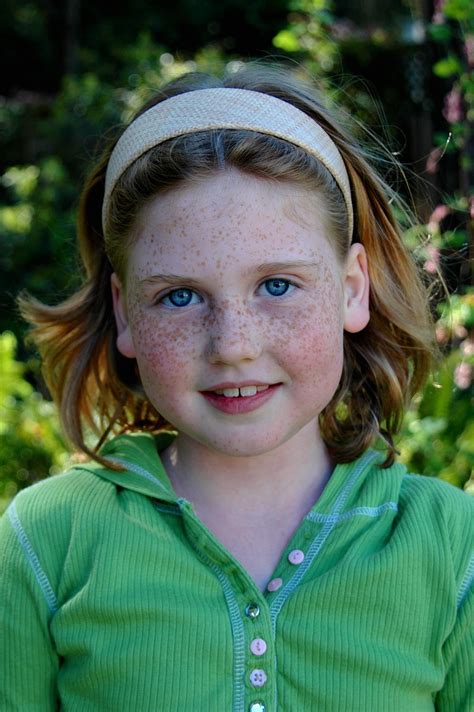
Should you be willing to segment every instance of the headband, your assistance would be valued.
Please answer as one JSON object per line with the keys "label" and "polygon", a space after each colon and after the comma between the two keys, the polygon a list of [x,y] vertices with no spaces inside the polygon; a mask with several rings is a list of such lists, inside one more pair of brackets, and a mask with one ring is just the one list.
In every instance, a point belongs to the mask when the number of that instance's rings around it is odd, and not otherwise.
{"label": "headband", "polygon": [[301,148],[321,162],[334,177],[343,195],[349,219],[349,238],[352,238],[353,212],[349,179],[341,154],[335,144],[322,127],[306,114],[289,103],[265,93],[235,88],[213,88],[191,91],[171,97],[150,108],[134,120],[123,133],[111,153],[106,173],[102,218],[104,232],[109,199],[120,177],[133,162],[150,149],[169,139],[188,134],[216,129],[249,130],[277,137]]}

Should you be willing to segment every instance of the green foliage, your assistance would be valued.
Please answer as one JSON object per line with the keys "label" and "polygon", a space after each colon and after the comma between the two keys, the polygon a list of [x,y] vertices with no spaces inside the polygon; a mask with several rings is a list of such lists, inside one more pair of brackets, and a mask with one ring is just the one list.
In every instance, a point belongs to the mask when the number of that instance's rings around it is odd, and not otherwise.
{"label": "green foliage", "polygon": [[288,53],[301,51],[301,46],[299,38],[296,35],[295,30],[283,29],[273,38],[273,43],[276,48],[281,49]]}
{"label": "green foliage", "polygon": [[460,22],[467,21],[472,23],[474,14],[474,12],[471,0],[446,0],[443,6],[443,12],[446,17]]}
{"label": "green foliage", "polygon": [[447,57],[442,59],[441,59],[434,64],[433,69],[434,73],[438,76],[442,78],[447,78],[459,74],[462,68],[461,62],[459,60],[456,56],[451,55]]}
{"label": "green foliage", "polygon": [[0,489],[0,514],[18,490],[64,468],[68,458],[64,441],[61,436],[54,406],[40,395],[25,378],[26,366],[15,359],[16,341],[15,337],[10,331],[0,335],[0,370],[2,377],[0,384],[0,458],[1,466]]}
{"label": "green foliage", "polygon": [[334,19],[331,12],[332,8],[332,0],[294,0],[291,4],[291,12],[288,26],[280,31],[273,39],[273,45],[284,52],[296,54],[304,61],[305,65],[314,76],[323,77],[335,67],[337,56],[337,46],[330,33],[331,24]]}
{"label": "green foliage", "polygon": [[428,28],[428,35],[436,42],[448,42],[452,38],[453,34],[452,28],[446,24],[431,24]]}
{"label": "green foliage", "polygon": [[[428,475],[435,475],[459,487],[465,486],[474,472],[474,421],[472,417],[474,397],[474,289],[470,289],[464,296],[452,295],[448,306],[442,305],[440,318],[437,323],[437,336],[441,346],[448,350],[438,372],[425,389],[416,399],[407,415],[400,440],[401,458],[413,471]],[[474,477],[470,486],[474,486]]]}
{"label": "green foliage", "polygon": [[59,157],[51,156],[39,161],[37,165],[12,166],[8,168],[0,179],[6,199],[0,209],[0,240],[3,248],[0,254],[0,269],[3,274],[3,284],[7,298],[10,302],[0,321],[0,330],[16,327],[11,315],[15,314],[14,297],[23,288],[28,288],[42,299],[63,294],[74,281],[76,274],[74,255],[71,245],[73,240],[72,189],[67,170]]}
{"label": "green foliage", "polygon": [[[413,471],[436,476],[474,492],[474,288],[470,286],[469,261],[462,258],[469,255],[469,243],[474,243],[474,225],[472,211],[472,158],[470,154],[472,123],[474,116],[474,79],[471,67],[474,20],[474,5],[468,0],[447,0],[430,27],[430,35],[446,53],[433,66],[434,74],[449,83],[444,105],[443,116],[450,129],[435,137],[437,145],[433,151],[437,163],[447,153],[457,164],[459,183],[434,210],[427,225],[417,227],[418,235],[424,238],[424,266],[427,272],[445,271],[449,277],[449,266],[454,260],[462,264],[456,287],[457,292],[439,305],[440,316],[437,322],[437,339],[445,355],[438,373],[416,400],[407,416],[401,439],[401,457]],[[431,172],[437,172],[437,164],[432,164]]]}

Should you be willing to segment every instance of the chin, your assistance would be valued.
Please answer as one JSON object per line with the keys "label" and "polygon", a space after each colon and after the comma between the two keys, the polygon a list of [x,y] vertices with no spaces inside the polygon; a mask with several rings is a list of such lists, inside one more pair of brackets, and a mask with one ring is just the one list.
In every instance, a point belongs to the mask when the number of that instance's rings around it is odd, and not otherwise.
{"label": "chin", "polygon": [[246,437],[241,434],[212,440],[200,440],[201,444],[225,456],[244,458],[261,456],[276,450],[291,438],[294,435],[289,433],[287,437],[278,436],[278,434],[256,437],[254,432]]}

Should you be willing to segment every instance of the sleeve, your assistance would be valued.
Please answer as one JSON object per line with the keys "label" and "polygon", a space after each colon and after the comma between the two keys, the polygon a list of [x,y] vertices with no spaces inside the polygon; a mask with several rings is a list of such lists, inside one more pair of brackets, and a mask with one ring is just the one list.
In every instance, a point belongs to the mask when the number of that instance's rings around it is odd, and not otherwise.
{"label": "sleeve", "polygon": [[49,584],[26,534],[15,515],[15,508],[13,504],[0,520],[0,679],[0,709],[10,712],[48,712],[59,709],[56,690],[56,678],[59,666],[59,659],[49,632],[49,624],[53,611],[53,591],[48,589]]}
{"label": "sleeve", "polygon": [[447,671],[444,685],[436,697],[435,708],[438,712],[473,712],[474,708],[474,589],[472,585],[474,577],[474,555],[470,562],[460,596],[461,600],[455,625],[444,647],[444,657]]}

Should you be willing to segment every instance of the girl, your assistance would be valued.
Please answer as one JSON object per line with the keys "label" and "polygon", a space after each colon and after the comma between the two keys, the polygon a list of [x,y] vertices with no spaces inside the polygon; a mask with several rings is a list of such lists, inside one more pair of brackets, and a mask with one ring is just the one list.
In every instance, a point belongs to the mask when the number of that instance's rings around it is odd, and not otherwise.
{"label": "girl", "polygon": [[[315,93],[283,72],[251,68],[223,80],[193,74],[161,90],[108,151],[87,182],[79,210],[78,235],[87,278],[81,291],[53,308],[24,298],[22,304],[43,355],[46,376],[70,440],[91,459],[63,475],[41,482],[18,495],[1,523],[1,710],[12,710],[253,712],[473,710],[474,700],[469,668],[472,649],[472,500],[441,481],[409,475],[394,460],[394,438],[407,400],[426,381],[433,341],[426,297],[390,209],[387,188]],[[93,451],[85,443],[86,428],[101,432],[101,448]]]}

